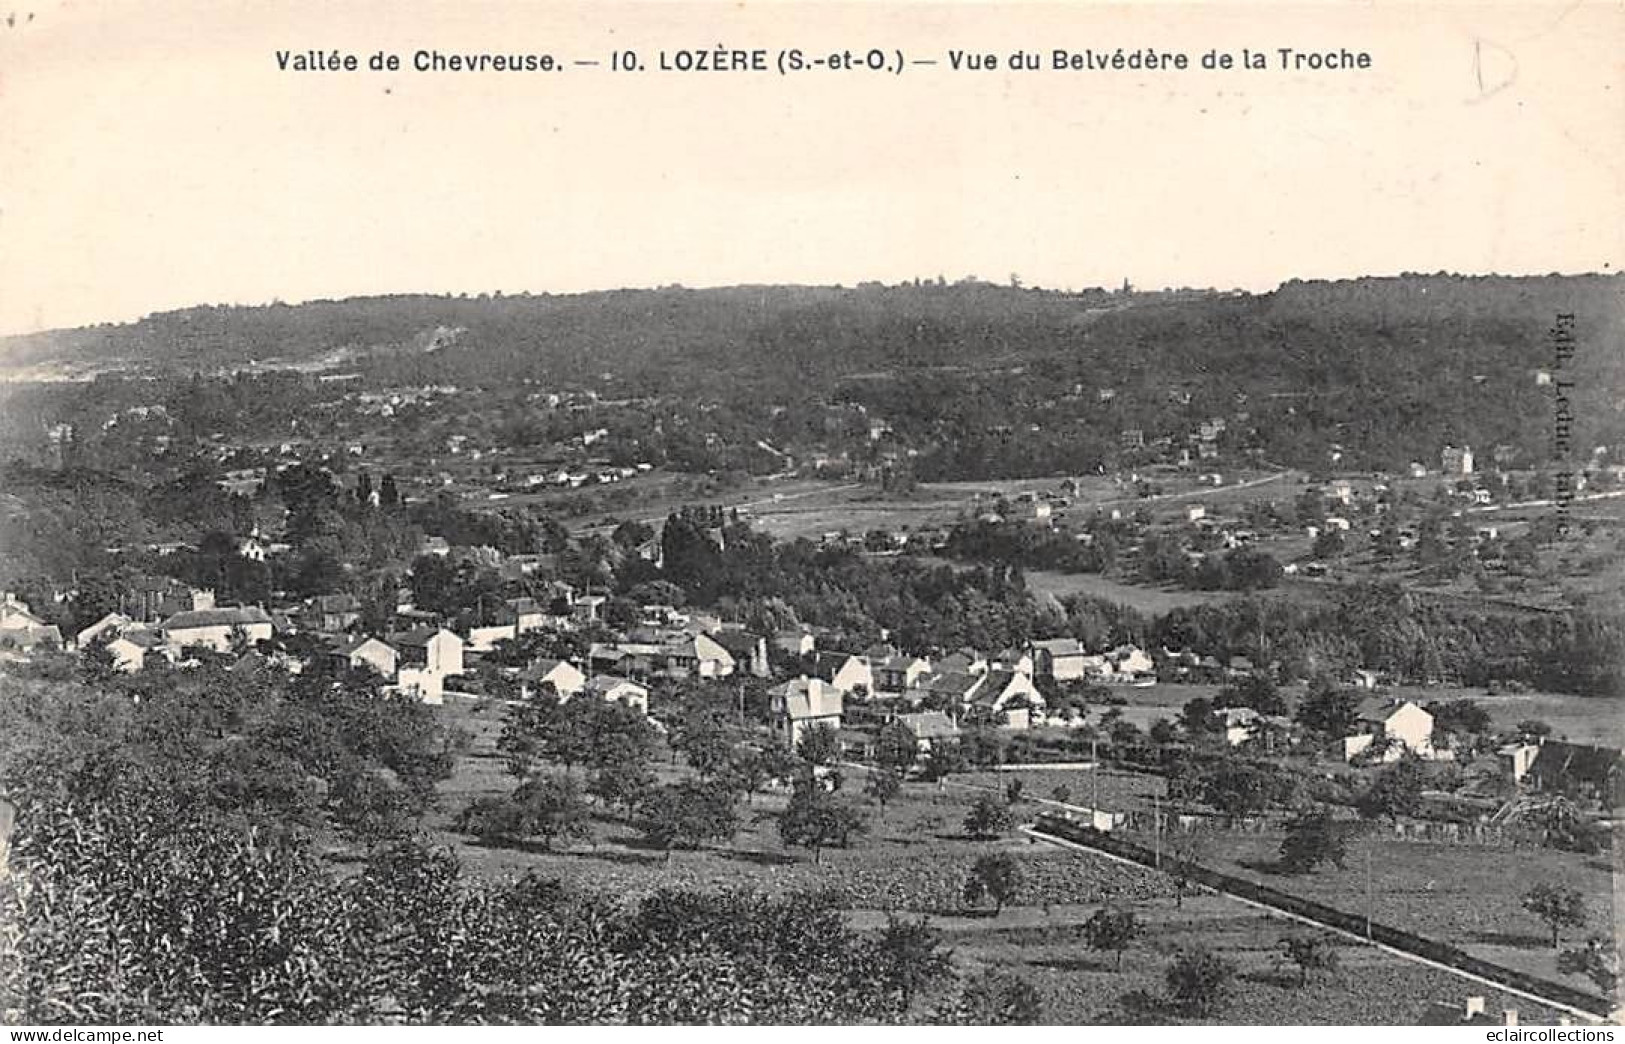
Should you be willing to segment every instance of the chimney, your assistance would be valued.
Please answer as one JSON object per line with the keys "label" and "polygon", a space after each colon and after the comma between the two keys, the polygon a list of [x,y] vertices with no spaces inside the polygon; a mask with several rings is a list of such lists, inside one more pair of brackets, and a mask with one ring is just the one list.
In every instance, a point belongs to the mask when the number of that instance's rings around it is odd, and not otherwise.
{"label": "chimney", "polygon": [[1482,1015],[1485,1010],[1485,998],[1482,996],[1470,996],[1466,998],[1464,1020],[1470,1020],[1476,1016]]}
{"label": "chimney", "polygon": [[1519,1025],[1518,1018],[1518,1011],[1514,1008],[1510,1008],[1504,1010],[1504,1024],[1508,1027],[1516,1027]]}

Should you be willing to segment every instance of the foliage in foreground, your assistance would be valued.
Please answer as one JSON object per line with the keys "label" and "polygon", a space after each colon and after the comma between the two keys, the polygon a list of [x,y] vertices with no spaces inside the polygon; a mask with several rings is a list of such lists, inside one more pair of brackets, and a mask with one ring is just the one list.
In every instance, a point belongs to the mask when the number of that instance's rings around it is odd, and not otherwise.
{"label": "foliage in foreground", "polygon": [[[467,879],[451,854],[410,842],[376,850],[357,874],[339,876],[299,836],[190,814],[156,793],[108,789],[104,801],[30,806],[20,825],[2,919],[16,928],[0,940],[0,1006],[24,1023],[776,1023],[896,1021],[905,1017],[915,996],[947,975],[947,956],[930,936],[896,927],[878,936],[854,933],[826,896],[663,891],[630,908],[532,876],[498,883]],[[923,976],[912,966],[922,951],[930,958]]]}

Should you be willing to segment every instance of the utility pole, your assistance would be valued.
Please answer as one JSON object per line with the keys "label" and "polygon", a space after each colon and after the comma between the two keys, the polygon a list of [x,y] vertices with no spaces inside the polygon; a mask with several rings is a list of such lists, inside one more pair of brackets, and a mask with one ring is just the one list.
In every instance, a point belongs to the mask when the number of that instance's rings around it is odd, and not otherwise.
{"label": "utility pole", "polygon": [[1367,845],[1365,852],[1365,889],[1366,893],[1365,914],[1365,932],[1368,942],[1372,937],[1372,917],[1373,895],[1372,856],[1371,846]]}
{"label": "utility pole", "polygon": [[1161,829],[1160,796],[1153,793],[1152,799],[1153,807],[1154,849],[1154,865],[1156,869],[1161,869]]}
{"label": "utility pole", "polygon": [[1091,737],[1091,746],[1092,774],[1091,773],[1092,787],[1091,813],[1099,813],[1099,793],[1100,765],[1098,753],[1098,738]]}

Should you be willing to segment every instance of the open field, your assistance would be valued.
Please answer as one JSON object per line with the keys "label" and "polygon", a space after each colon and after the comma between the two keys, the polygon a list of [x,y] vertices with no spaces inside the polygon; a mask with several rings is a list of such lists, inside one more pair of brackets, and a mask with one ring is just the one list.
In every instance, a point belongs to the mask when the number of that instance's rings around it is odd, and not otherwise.
{"label": "open field", "polygon": [[1275,960],[1281,938],[1289,933],[1309,930],[1215,895],[1196,895],[1178,905],[1164,896],[1133,907],[1148,930],[1124,955],[1120,972],[1110,955],[1088,949],[1080,928],[1097,907],[1012,907],[996,918],[945,917],[932,919],[955,952],[955,965],[967,970],[984,966],[1015,973],[1031,981],[1045,997],[1047,1021],[1058,1024],[1160,1024],[1198,1021],[1175,1014],[1164,999],[1164,971],[1180,949],[1205,948],[1226,958],[1237,970],[1225,1005],[1207,1021],[1239,1024],[1414,1025],[1431,1001],[1460,1007],[1467,995],[1484,996],[1489,1012],[1517,1009],[1523,1023],[1556,1023],[1556,1013],[1530,1002],[1355,943],[1338,940],[1339,969],[1299,987],[1294,969],[1280,969]]}
{"label": "open field", "polygon": [[1421,703],[1468,698],[1489,712],[1497,729],[1511,729],[1524,720],[1533,718],[1545,721],[1552,726],[1554,735],[1574,742],[1625,747],[1625,701],[1556,693],[1489,693],[1484,690],[1453,687],[1401,687],[1386,690]]}
{"label": "open field", "polygon": [[[1283,874],[1276,869],[1281,835],[1207,831],[1197,834],[1196,857],[1205,865],[1360,915],[1369,907],[1373,919],[1453,944],[1487,960],[1586,989],[1596,989],[1585,978],[1560,976],[1543,924],[1520,906],[1520,896],[1540,882],[1576,888],[1586,899],[1587,926],[1582,930],[1570,930],[1564,937],[1569,943],[1582,941],[1588,932],[1607,931],[1613,923],[1613,876],[1605,856],[1585,856],[1548,849],[1424,843],[1400,840],[1377,830],[1351,843],[1345,869],[1325,866],[1310,874]],[[1150,835],[1131,832],[1125,835],[1149,844]]]}
{"label": "open field", "polygon": [[[561,850],[486,848],[449,830],[455,812],[475,796],[499,793],[514,785],[491,748],[500,729],[500,710],[492,705],[454,702],[444,712],[473,736],[473,747],[441,790],[440,806],[431,821],[439,841],[451,846],[473,874],[507,876],[530,871],[631,900],[663,886],[823,891],[848,912],[854,927],[877,928],[893,913],[926,914],[942,933],[960,973],[992,967],[1028,978],[1044,996],[1046,1021],[1057,1023],[1185,1021],[1161,998],[1164,970],[1178,949],[1202,946],[1220,954],[1238,969],[1227,1003],[1213,1018],[1246,1023],[1402,1024],[1415,1022],[1430,1001],[1459,1005],[1466,995],[1486,995],[1490,1011],[1518,1008],[1525,1022],[1556,1020],[1537,1006],[1354,943],[1340,946],[1341,970],[1303,988],[1273,960],[1281,937],[1296,927],[1216,896],[1193,896],[1177,904],[1170,879],[1149,870],[1021,839],[975,841],[963,836],[962,819],[978,792],[966,786],[913,783],[883,812],[871,806],[871,832],[851,849],[827,849],[819,859],[781,844],[770,816],[784,803],[782,793],[755,797],[731,843],[668,856],[645,846],[631,826],[610,813],[593,821],[593,839]],[[1600,921],[1607,901],[1608,872],[1553,853],[1425,846],[1380,840],[1375,916],[1470,946],[1484,956],[1551,976],[1550,952],[1529,943],[1540,927],[1517,908],[1516,884],[1536,879],[1570,882],[1585,890]],[[1357,854],[1347,869],[1289,879],[1245,866],[1272,861],[1278,838],[1217,834],[1205,843],[1202,859],[1350,909],[1363,893],[1363,863]],[[965,908],[960,889],[974,859],[993,850],[1014,855],[1025,879],[1018,900],[999,914]],[[1101,905],[1130,905],[1149,928],[1116,971],[1109,957],[1087,949],[1080,927]],[[1073,801],[1087,801],[1093,784],[1090,770],[972,773],[954,782],[999,789],[1020,778],[1029,797],[1048,797],[1055,786],[1067,786]],[[1163,787],[1158,777],[1106,770],[1100,775],[1103,806],[1143,805]],[[1164,699],[1180,703],[1191,687],[1168,687]],[[659,774],[672,779],[687,770],[663,762]],[[848,771],[846,789],[859,790],[862,772]]]}
{"label": "open field", "polygon": [[[531,871],[631,898],[666,885],[834,891],[844,906],[938,912],[960,910],[960,890],[974,858],[998,846],[1018,853],[1027,867],[1034,900],[1075,903],[1144,897],[1169,891],[1167,883],[1134,868],[1111,865],[1019,841],[980,842],[964,837],[962,821],[978,793],[967,788],[912,784],[884,810],[870,808],[870,834],[852,849],[826,849],[817,863],[805,849],[785,849],[769,816],[783,808],[783,794],[758,795],[742,811],[740,830],[729,844],[670,856],[646,846],[631,824],[608,812],[594,820],[592,840],[560,850],[491,848],[472,842],[450,829],[457,812],[475,798],[510,791],[515,784],[492,748],[501,724],[486,711],[448,705],[448,713],[475,737],[471,752],[459,761],[455,775],[440,787],[439,806],[429,822],[440,842],[451,846],[472,872],[496,876]],[[670,779],[687,773],[684,768],[662,764],[660,774]],[[862,772],[848,772],[850,790],[861,790]]]}
{"label": "open field", "polygon": [[1221,602],[1237,597],[1238,592],[1189,590],[1171,587],[1152,587],[1128,584],[1097,573],[1065,573],[1043,570],[1031,570],[1024,573],[1029,590],[1038,595],[1050,595],[1058,599],[1080,595],[1125,605],[1143,614],[1160,615],[1176,609]]}
{"label": "open field", "polygon": [[1023,798],[1057,800],[1053,792],[1060,786],[1068,795],[1064,802],[1089,808],[1098,789],[1100,807],[1109,810],[1150,808],[1152,799],[1166,796],[1166,783],[1161,776],[1145,773],[1134,773],[1103,767],[1099,771],[1088,769],[1032,769],[1013,771],[972,772],[954,776],[954,781],[968,785],[992,788],[1002,792],[1014,781],[1021,782]]}

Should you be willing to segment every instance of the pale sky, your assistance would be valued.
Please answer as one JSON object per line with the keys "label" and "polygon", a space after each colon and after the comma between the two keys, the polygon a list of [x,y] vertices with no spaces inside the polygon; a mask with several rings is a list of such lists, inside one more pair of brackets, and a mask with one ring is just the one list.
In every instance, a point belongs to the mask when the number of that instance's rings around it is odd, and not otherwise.
{"label": "pale sky", "polygon": [[[1198,5],[670,3],[380,3],[167,2],[72,4],[40,0],[31,21],[20,4],[0,5],[0,334],[127,318],[197,303],[256,303],[391,292],[570,291],[620,286],[887,282],[940,274],[1063,287],[1121,284],[1267,288],[1285,279],[1444,270],[1519,273],[1617,271],[1625,251],[1625,4],[1611,3]],[[942,63],[902,73],[628,74],[573,66],[559,73],[279,73],[276,50],[397,51],[550,53],[570,63],[633,47],[651,65],[659,49],[729,47],[894,49]],[[1284,48],[1368,50],[1370,72],[1052,72],[1052,48],[1226,50]],[[952,72],[948,49],[1039,52],[1043,72]]]}

